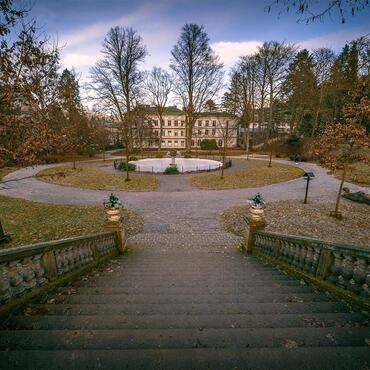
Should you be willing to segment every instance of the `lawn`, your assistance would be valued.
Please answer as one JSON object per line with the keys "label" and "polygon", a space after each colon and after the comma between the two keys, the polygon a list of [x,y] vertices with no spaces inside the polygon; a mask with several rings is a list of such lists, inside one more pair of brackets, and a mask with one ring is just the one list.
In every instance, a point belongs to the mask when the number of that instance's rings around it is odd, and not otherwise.
{"label": "lawn", "polygon": [[[329,216],[329,212],[333,210],[335,206],[333,202],[327,203],[315,199],[306,204],[298,200],[279,201],[268,203],[264,214],[268,225],[265,230],[287,235],[304,236],[323,240],[335,242],[369,247],[370,231],[366,225],[370,225],[370,219],[369,206],[365,204],[357,204],[347,201],[341,201],[340,210],[343,215],[342,221]],[[228,231],[240,236],[244,236],[246,227],[244,217],[250,215],[249,206],[237,206],[225,210],[221,216],[223,222],[224,228]]]}
{"label": "lawn", "polygon": [[272,167],[268,167],[268,165],[251,165],[237,171],[231,172],[226,172],[223,179],[220,178],[220,173],[202,176],[191,177],[189,180],[192,185],[201,189],[219,190],[226,189],[246,188],[253,187],[259,187],[290,180],[300,177],[304,174],[304,171],[298,167],[281,165],[273,165]]}
{"label": "lawn", "polygon": [[[87,206],[61,205],[36,202],[1,196],[0,197],[0,211],[2,224],[5,234],[11,235],[12,239],[10,243],[0,245],[2,249],[41,242],[90,234],[104,231],[105,213],[103,206]],[[143,219],[137,212],[123,208],[121,212],[126,233],[130,236],[141,232],[143,225]]]}
{"label": "lawn", "polygon": [[71,167],[51,167],[38,172],[36,176],[42,181],[55,184],[74,187],[97,190],[124,191],[151,191],[157,188],[157,181],[155,178],[146,176],[131,176],[131,181],[125,182],[125,174],[109,174],[98,168],[90,167],[78,167],[74,169]]}

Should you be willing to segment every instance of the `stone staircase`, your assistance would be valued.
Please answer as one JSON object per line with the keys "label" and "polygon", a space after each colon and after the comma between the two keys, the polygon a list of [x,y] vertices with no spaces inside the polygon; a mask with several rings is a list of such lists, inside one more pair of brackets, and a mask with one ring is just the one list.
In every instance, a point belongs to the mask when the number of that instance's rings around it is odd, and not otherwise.
{"label": "stone staircase", "polygon": [[[333,301],[330,297],[262,262],[253,257],[245,256],[226,245],[188,249],[168,245],[168,235],[166,246],[152,245],[148,239],[139,238],[131,242],[133,252],[117,258],[74,283],[60,289],[28,307],[23,314],[9,318],[0,330],[0,369],[16,369],[367,369],[370,365],[370,335],[366,316],[351,311],[345,304]],[[157,241],[162,234],[156,233]]]}

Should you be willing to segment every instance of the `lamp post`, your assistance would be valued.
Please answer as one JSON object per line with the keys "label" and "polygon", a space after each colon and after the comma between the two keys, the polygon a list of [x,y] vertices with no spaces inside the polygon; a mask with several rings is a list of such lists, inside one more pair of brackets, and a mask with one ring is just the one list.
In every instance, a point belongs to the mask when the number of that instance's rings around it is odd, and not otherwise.
{"label": "lamp post", "polygon": [[308,172],[304,173],[303,177],[307,180],[306,187],[304,202],[304,204],[307,204],[307,201],[308,191],[310,179],[315,177],[315,175],[311,172]]}

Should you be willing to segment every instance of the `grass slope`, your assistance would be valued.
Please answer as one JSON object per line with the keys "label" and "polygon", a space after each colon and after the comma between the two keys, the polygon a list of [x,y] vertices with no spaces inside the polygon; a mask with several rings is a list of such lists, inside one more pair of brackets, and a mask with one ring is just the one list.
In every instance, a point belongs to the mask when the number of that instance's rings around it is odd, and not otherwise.
{"label": "grass slope", "polygon": [[210,175],[191,177],[189,180],[192,185],[201,189],[219,190],[226,189],[246,188],[253,187],[259,187],[290,180],[300,177],[304,174],[303,170],[297,167],[280,165],[273,165],[272,167],[268,167],[268,165],[251,165],[237,171],[224,173],[224,179],[221,179],[219,173]]}
{"label": "grass slope", "polygon": [[98,168],[90,167],[78,167],[74,169],[71,167],[52,167],[43,170],[37,173],[37,177],[42,181],[55,184],[74,187],[97,190],[124,191],[153,191],[157,186],[157,181],[154,177],[138,176],[131,176],[131,181],[125,182],[125,175],[111,174],[107,173]]}
{"label": "grass slope", "polygon": [[[0,246],[0,248],[8,248],[40,242],[90,234],[104,231],[104,223],[106,215],[103,206],[98,206],[90,207],[86,206],[62,205],[43,203],[30,201],[8,197],[0,196],[0,213],[2,223],[5,234],[10,234],[12,238],[11,242]],[[122,209],[123,222],[125,226],[125,230],[129,236],[137,233],[141,231],[143,226],[143,219],[137,212],[126,209]]]}

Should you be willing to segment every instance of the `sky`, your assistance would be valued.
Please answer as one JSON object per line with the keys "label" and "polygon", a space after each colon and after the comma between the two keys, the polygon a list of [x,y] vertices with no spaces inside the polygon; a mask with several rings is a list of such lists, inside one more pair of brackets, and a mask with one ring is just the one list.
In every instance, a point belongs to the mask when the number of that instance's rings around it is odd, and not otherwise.
{"label": "sky", "polygon": [[[101,46],[105,36],[111,27],[117,26],[132,27],[142,36],[149,54],[140,69],[147,70],[156,65],[169,70],[170,52],[180,35],[181,27],[186,23],[195,23],[203,25],[210,39],[210,44],[225,65],[227,73],[240,56],[253,53],[265,41],[275,40],[298,44],[303,48],[330,47],[338,51],[349,41],[369,33],[370,29],[369,21],[370,17],[369,7],[353,17],[349,16],[345,24],[342,24],[336,12],[320,21],[308,24],[295,22],[300,16],[292,12],[279,14],[279,6],[273,6],[269,14],[263,9],[274,0],[117,0],[32,0],[30,16],[35,17],[45,33],[57,40],[62,47],[61,60],[63,67],[74,68],[80,75],[82,81],[87,81],[90,69],[101,57]],[[328,2],[320,0],[321,4]]]}

